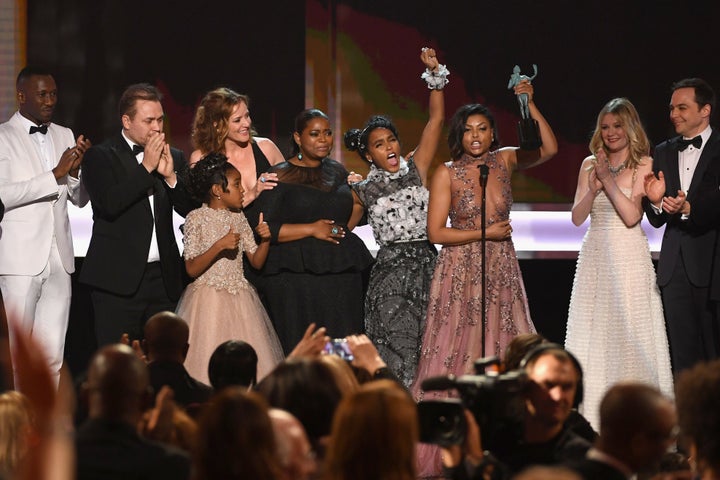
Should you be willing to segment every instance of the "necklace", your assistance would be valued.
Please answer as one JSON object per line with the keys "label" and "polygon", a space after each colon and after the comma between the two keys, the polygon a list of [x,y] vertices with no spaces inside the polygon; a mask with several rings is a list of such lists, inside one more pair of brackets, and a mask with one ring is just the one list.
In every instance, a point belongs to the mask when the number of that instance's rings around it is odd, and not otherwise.
{"label": "necklace", "polygon": [[626,162],[624,161],[616,167],[613,167],[608,160],[608,168],[613,177],[617,177],[626,167]]}

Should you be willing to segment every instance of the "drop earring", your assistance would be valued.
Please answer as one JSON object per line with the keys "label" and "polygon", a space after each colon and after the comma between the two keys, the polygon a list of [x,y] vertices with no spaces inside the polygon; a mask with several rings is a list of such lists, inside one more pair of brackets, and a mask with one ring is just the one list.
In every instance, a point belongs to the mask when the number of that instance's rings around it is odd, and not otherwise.
{"label": "drop earring", "polygon": [[303,156],[301,152],[299,152],[297,156],[298,160],[302,161],[303,157]]}

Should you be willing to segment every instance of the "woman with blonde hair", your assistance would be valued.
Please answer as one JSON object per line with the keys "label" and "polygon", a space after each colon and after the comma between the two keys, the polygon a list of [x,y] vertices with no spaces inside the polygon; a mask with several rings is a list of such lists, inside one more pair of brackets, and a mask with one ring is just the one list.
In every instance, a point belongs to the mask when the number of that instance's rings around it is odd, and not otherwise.
{"label": "woman with blonde hair", "polygon": [[31,443],[34,429],[34,422],[28,397],[17,391],[8,391],[0,394],[0,477],[5,478],[5,476],[12,478],[20,462],[26,454]]}
{"label": "woman with blonde hair", "polygon": [[652,171],[652,160],[649,156],[649,143],[636,109],[627,98],[615,98],[606,104],[598,115],[595,131],[589,145],[592,155],[585,158],[580,169],[572,216],[573,223],[578,227],[590,216],[590,223],[579,254],[569,309],[565,347],[576,355],[584,370],[584,399],[581,411],[595,429],[599,429],[599,404],[607,388],[618,381],[639,381],[658,387],[664,394],[672,396],[673,388],[668,346],[661,300],[647,238],[640,225],[643,214],[642,201],[645,196],[643,178]]}
{"label": "woman with blonde hair", "polygon": [[362,385],[358,391],[343,398],[335,414],[325,462],[324,480],[358,480],[379,479],[412,480],[416,478],[416,458],[415,451],[419,436],[417,408],[410,395],[395,382],[388,380],[379,380]]}

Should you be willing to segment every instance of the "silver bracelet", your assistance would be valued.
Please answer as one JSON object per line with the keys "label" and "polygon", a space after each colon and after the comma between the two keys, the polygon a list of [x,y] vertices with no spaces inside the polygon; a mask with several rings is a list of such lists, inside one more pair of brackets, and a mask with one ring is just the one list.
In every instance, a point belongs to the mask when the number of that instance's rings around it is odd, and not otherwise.
{"label": "silver bracelet", "polygon": [[442,90],[450,81],[446,78],[450,73],[446,66],[442,64],[438,64],[438,67],[437,71],[432,71],[427,67],[421,76],[422,80],[423,78],[427,83],[429,89],[434,90]]}

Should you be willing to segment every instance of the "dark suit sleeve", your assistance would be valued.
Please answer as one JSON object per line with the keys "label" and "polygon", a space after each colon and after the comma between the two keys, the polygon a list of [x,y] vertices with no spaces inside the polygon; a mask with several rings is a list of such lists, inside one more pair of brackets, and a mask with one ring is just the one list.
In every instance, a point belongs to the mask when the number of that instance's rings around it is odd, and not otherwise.
{"label": "dark suit sleeve", "polygon": [[274,189],[263,191],[261,195],[254,201],[246,214],[249,222],[256,221],[259,217],[259,213],[263,213],[264,221],[267,223],[271,233],[271,243],[274,244],[278,243],[279,231],[284,222],[282,211],[284,194],[286,186],[279,182]]}
{"label": "dark suit sleeve", "polygon": [[720,225],[720,162],[714,162],[706,171],[698,188],[697,194],[691,204],[691,212],[688,220],[691,226],[702,230],[706,230],[716,228]]}
{"label": "dark suit sleeve", "polygon": [[[657,176],[659,171],[663,171],[666,179],[666,189],[665,196],[668,196],[667,173],[667,162],[666,160],[668,153],[666,142],[656,147],[654,155],[653,166],[653,172],[657,178]],[[653,227],[658,228],[664,225],[668,220],[668,215],[663,211],[656,213],[647,197],[644,197],[642,204],[648,220]]]}
{"label": "dark suit sleeve", "polygon": [[119,169],[123,168],[120,159],[113,158],[116,154],[111,148],[101,145],[87,150],[84,157],[82,167],[82,180],[92,202],[94,215],[99,216],[108,221],[112,221],[124,213],[129,208],[141,200],[147,198],[148,192],[154,185],[154,177],[140,164],[133,168],[125,175]]}
{"label": "dark suit sleeve", "polygon": [[200,207],[200,203],[193,199],[187,190],[183,176],[177,173],[182,171],[188,166],[183,152],[176,149],[172,149],[172,153],[177,182],[174,188],[171,188],[164,182],[174,210],[184,218],[190,211]]}

